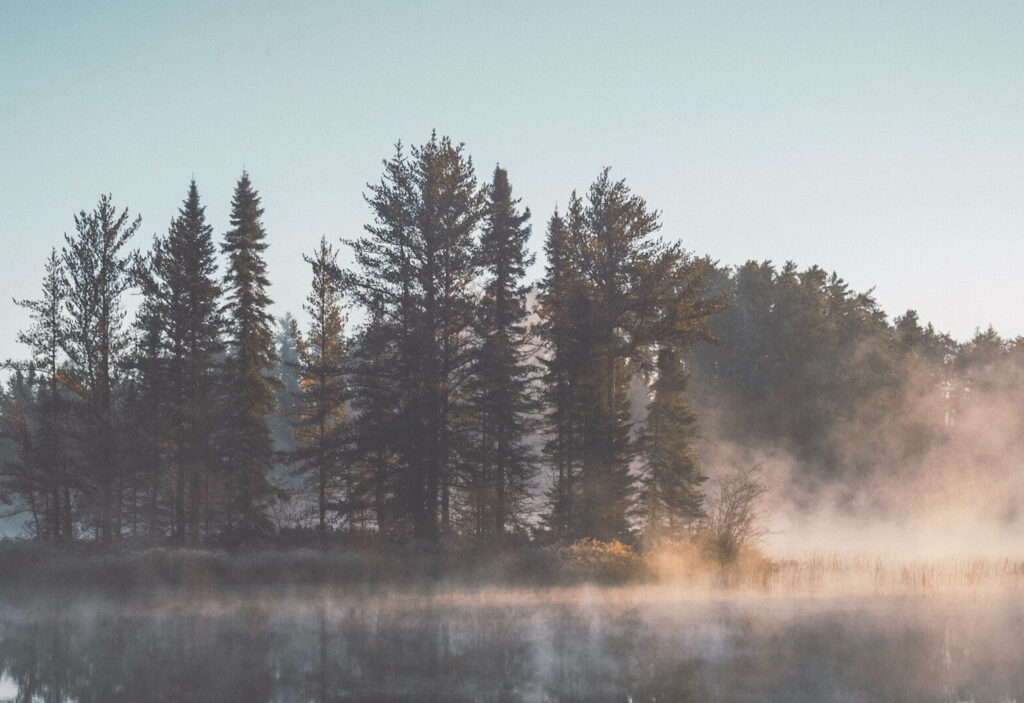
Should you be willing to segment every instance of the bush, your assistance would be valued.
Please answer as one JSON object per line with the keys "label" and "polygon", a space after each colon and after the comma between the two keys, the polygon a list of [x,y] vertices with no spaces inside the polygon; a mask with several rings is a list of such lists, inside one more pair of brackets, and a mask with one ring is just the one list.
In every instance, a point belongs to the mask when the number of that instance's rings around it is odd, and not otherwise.
{"label": "bush", "polygon": [[583,539],[561,549],[558,556],[567,574],[573,577],[603,583],[628,581],[642,576],[645,570],[641,559],[633,548],[617,540],[606,542],[595,539]]}
{"label": "bush", "polygon": [[758,474],[758,467],[748,470],[739,470],[716,481],[716,491],[712,493],[706,516],[700,527],[701,538],[710,556],[723,565],[733,562],[745,551],[753,547],[767,532],[757,503],[769,490]]}

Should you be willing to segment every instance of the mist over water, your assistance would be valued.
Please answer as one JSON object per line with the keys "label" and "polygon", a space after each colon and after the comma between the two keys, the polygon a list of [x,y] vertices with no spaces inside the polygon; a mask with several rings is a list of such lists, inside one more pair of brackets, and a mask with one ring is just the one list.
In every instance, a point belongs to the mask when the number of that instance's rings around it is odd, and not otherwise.
{"label": "mist over water", "polygon": [[1024,652],[1019,645],[1024,609],[1018,598],[963,598],[697,599],[673,597],[672,592],[593,588],[528,597],[493,594],[437,594],[433,597],[351,597],[315,592],[285,596],[254,592],[216,592],[201,598],[168,599],[161,604],[78,599],[23,603],[0,612],[0,698],[21,701],[339,701],[343,700],[466,701],[952,701],[999,702],[1024,699]]}

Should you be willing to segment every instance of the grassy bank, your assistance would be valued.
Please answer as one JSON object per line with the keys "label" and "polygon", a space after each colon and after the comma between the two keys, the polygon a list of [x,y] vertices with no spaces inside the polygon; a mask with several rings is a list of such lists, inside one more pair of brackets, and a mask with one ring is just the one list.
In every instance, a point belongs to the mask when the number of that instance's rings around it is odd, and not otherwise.
{"label": "grassy bank", "polygon": [[23,541],[0,541],[0,588],[24,590],[33,588],[128,590],[160,588],[201,588],[225,586],[336,586],[356,589],[446,587],[484,588],[488,587],[537,588],[591,584],[606,586],[660,584],[694,593],[725,592],[782,596],[879,595],[916,595],[976,592],[988,590],[1024,590],[1024,559],[954,558],[939,560],[911,560],[871,555],[814,554],[802,558],[772,559],[754,549],[743,549],[726,560],[717,558],[696,542],[667,542],[637,546],[584,540],[573,544],[541,546],[525,545],[497,550],[463,545],[442,549],[334,544],[319,548],[262,544],[232,549],[196,549],[137,546],[103,550],[87,543],[60,548]]}

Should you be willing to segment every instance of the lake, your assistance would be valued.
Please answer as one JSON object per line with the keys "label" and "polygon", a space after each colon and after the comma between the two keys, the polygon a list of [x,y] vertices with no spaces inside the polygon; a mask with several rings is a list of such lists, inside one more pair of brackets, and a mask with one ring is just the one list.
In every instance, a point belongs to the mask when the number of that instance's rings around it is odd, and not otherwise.
{"label": "lake", "polygon": [[679,701],[877,702],[1024,701],[1024,599],[1007,596],[836,598],[697,598],[666,588],[586,588],[537,590],[431,590],[426,593],[372,591],[236,589],[195,593],[174,591],[127,597],[41,595],[6,598],[0,610],[0,701],[95,702],[200,701]]}

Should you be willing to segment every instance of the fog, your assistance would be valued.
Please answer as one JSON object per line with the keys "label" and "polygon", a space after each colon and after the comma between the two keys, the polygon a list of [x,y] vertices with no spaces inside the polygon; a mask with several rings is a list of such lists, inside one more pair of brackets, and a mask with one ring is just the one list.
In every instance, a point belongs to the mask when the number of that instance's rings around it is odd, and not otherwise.
{"label": "fog", "polygon": [[960,345],[955,356],[929,360],[913,355],[894,361],[886,386],[849,397],[847,409],[820,422],[821,431],[810,440],[827,448],[828,461],[818,459],[784,435],[749,431],[751,412],[740,404],[705,395],[698,404],[702,427],[700,452],[704,469],[713,479],[738,467],[753,468],[770,489],[759,506],[767,530],[761,546],[775,556],[796,556],[817,553],[869,554],[904,559],[931,559],[973,557],[1019,557],[1024,531],[1024,393],[1020,341],[992,341],[981,334],[973,342]]}
{"label": "fog", "polygon": [[0,695],[19,700],[74,701],[243,701],[430,700],[515,701],[589,700],[606,701],[1010,701],[1024,695],[1024,654],[1017,646],[1024,613],[1019,600],[995,597],[967,599],[693,599],[673,596],[671,590],[590,588],[526,599],[520,594],[355,597],[324,591],[283,596],[249,591],[208,594],[205,598],[118,603],[77,599],[5,608],[0,617]]}

